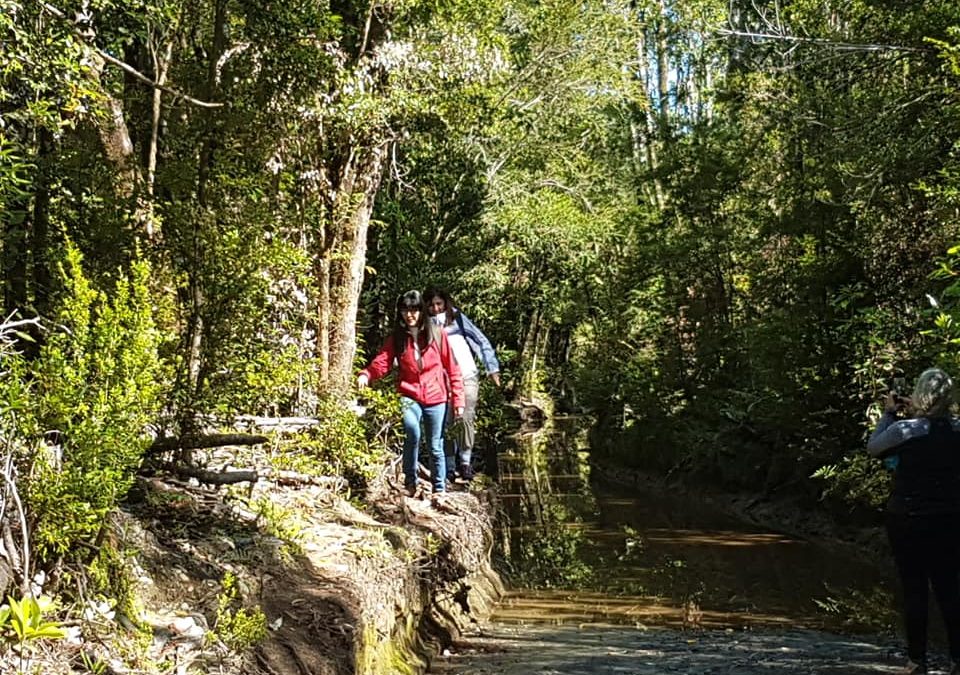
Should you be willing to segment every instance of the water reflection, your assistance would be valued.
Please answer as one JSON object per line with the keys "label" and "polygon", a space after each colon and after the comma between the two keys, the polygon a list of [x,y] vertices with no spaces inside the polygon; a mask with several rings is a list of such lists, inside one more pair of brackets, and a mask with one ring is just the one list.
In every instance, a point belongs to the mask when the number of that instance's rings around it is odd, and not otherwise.
{"label": "water reflection", "polygon": [[[551,590],[524,590],[509,593],[498,610],[495,619],[509,623],[544,623],[590,625],[619,625],[630,624],[640,627],[655,625],[684,629],[694,627],[689,605],[675,606],[656,596],[612,596],[604,593]],[[705,610],[701,608],[695,627],[710,628],[724,628],[747,621],[754,626],[792,625],[793,621],[788,617],[764,614],[756,611],[739,614],[728,612]]]}
{"label": "water reflection", "polygon": [[606,623],[687,627],[735,627],[785,624],[837,629],[874,629],[888,626],[894,618],[886,566],[873,567],[834,551],[736,521],[705,504],[666,491],[619,487],[591,479],[586,436],[574,420],[565,420],[536,433],[516,437],[510,450],[499,455],[498,466],[504,514],[499,532],[501,567],[513,589],[493,618],[504,622]]}

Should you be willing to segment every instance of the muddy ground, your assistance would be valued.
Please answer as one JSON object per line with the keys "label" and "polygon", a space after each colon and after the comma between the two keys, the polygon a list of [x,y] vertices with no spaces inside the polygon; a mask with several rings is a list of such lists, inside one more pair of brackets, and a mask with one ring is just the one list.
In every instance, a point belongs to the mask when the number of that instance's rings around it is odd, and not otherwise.
{"label": "muddy ground", "polygon": [[635,629],[616,626],[521,626],[491,625],[460,641],[451,653],[436,662],[430,673],[440,675],[653,675],[668,673],[688,675],[715,674],[776,675],[820,673],[835,675],[862,675],[899,672],[905,659],[891,644],[806,630],[761,630],[679,631],[661,628]]}

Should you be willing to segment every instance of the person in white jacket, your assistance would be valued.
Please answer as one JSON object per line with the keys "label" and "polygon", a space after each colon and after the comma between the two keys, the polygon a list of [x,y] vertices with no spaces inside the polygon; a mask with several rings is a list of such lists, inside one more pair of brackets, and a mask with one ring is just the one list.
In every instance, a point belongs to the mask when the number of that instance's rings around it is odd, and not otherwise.
{"label": "person in white jacket", "polygon": [[448,292],[441,288],[433,287],[424,292],[424,297],[428,310],[435,324],[443,327],[462,374],[465,399],[464,411],[461,418],[462,424],[453,438],[446,445],[448,474],[451,479],[455,477],[454,466],[461,480],[468,482],[473,478],[472,455],[476,434],[476,410],[479,393],[479,370],[476,361],[480,360],[487,375],[495,385],[500,386],[500,366],[493,347],[482,331],[455,306]]}

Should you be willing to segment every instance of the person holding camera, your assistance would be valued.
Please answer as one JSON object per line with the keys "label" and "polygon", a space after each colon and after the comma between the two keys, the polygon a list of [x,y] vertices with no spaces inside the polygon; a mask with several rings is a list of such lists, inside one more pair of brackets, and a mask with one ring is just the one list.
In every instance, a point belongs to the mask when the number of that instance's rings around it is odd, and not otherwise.
{"label": "person holding camera", "polygon": [[[897,456],[892,489],[886,506],[886,528],[903,592],[903,613],[909,662],[903,673],[927,673],[928,588],[932,587],[945,625],[952,664],[950,675],[960,675],[960,420],[950,414],[954,393],[953,381],[947,373],[937,367],[921,372],[911,398],[905,399],[892,392],[887,395],[883,413],[867,443],[868,452],[879,459]],[[899,419],[901,411],[908,417]]]}

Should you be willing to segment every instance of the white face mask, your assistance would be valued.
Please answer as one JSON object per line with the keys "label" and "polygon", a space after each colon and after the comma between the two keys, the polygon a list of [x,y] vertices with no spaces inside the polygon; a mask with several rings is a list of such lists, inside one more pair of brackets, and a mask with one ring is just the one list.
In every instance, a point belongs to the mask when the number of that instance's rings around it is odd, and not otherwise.
{"label": "white face mask", "polygon": [[445,312],[441,312],[433,316],[432,319],[435,325],[440,326],[444,326],[446,322]]}

